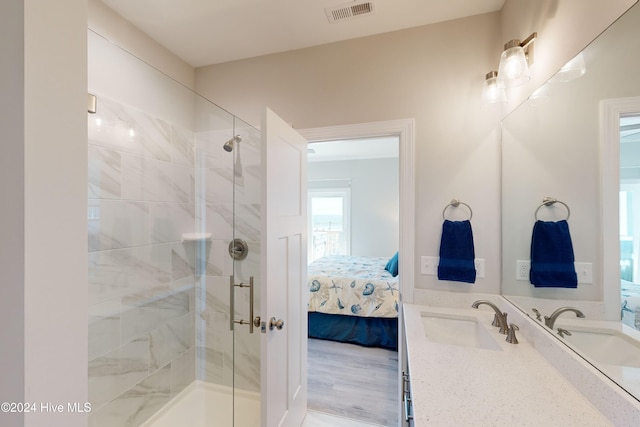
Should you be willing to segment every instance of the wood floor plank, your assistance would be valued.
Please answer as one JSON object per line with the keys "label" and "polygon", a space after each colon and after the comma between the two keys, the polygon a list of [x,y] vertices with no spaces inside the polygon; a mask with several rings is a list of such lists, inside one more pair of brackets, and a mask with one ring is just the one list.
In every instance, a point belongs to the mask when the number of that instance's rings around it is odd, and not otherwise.
{"label": "wood floor plank", "polygon": [[363,347],[356,345],[316,339],[308,339],[308,409],[386,426],[397,426],[399,397],[398,388],[398,352],[384,349]]}

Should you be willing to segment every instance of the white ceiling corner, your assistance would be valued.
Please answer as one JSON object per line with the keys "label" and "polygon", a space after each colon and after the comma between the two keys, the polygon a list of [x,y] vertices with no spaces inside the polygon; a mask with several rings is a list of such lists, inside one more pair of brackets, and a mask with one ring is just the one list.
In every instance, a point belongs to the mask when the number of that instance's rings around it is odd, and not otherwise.
{"label": "white ceiling corner", "polygon": [[176,55],[194,67],[198,67],[313,46],[419,26],[500,10],[506,0],[370,0],[375,6],[373,13],[343,22],[330,23],[325,12],[325,8],[346,5],[353,2],[337,0],[101,0],[108,6]]}

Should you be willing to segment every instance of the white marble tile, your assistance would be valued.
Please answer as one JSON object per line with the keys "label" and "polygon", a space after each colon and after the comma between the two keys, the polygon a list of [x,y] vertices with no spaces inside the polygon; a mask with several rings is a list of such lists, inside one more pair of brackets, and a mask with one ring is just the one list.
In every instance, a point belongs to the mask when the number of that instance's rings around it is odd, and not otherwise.
{"label": "white marble tile", "polygon": [[225,352],[210,348],[204,347],[197,347],[197,379],[214,384],[222,385],[231,387],[233,384],[233,368],[232,364],[233,360]]}
{"label": "white marble tile", "polygon": [[162,203],[151,203],[149,210],[150,219],[149,220],[149,231],[151,238],[152,244],[174,242],[179,240],[179,233],[173,218],[172,217],[172,203],[160,202]]}
{"label": "white marble tile", "polygon": [[142,155],[148,157],[166,162],[171,160],[172,145],[171,142],[171,128],[170,124],[163,120],[138,110],[130,109],[129,113],[132,121],[132,126],[133,134],[128,134],[131,140],[135,139],[135,142],[140,145]]}
{"label": "white marble tile", "polygon": [[185,203],[188,202],[193,203],[195,199],[195,184],[194,169],[183,165],[171,164],[172,184],[173,201]]}
{"label": "white marble tile", "polygon": [[150,332],[150,368],[153,370],[165,365],[175,359],[181,354],[195,346],[194,313],[190,312],[183,316],[169,321]]}
{"label": "white marble tile", "polygon": [[235,226],[234,235],[245,240],[259,241],[261,236],[260,229],[261,225],[260,204],[235,204],[234,209],[234,224]]}
{"label": "white marble tile", "polygon": [[142,162],[142,199],[146,201],[167,202],[171,202],[175,201],[175,194],[173,180],[172,167],[171,163],[154,159],[153,158],[143,157]]}
{"label": "white marble tile", "polygon": [[215,238],[205,246],[206,250],[197,254],[197,273],[209,276],[223,276],[227,278],[233,273],[233,260],[230,256],[228,250],[229,240],[223,240]]}
{"label": "white marble tile", "polygon": [[192,383],[196,378],[196,355],[195,346],[194,346],[180,355],[171,362],[171,396],[174,397]]}
{"label": "white marble tile", "polygon": [[171,395],[170,391],[171,377],[168,365],[148,377],[143,381],[122,393],[115,399],[100,409],[90,414],[90,422],[92,427],[137,427],[155,413],[169,401]]}
{"label": "white marble tile", "polygon": [[95,304],[117,297],[156,288],[156,287],[171,284],[171,244],[134,247],[130,248],[88,253],[89,267],[89,304]]}
{"label": "white marble tile", "polygon": [[151,244],[151,239],[149,233],[149,208],[147,203],[117,200],[101,200],[93,199],[88,202],[89,209],[88,230],[89,241],[88,239],[89,252],[130,247]]}
{"label": "white marble tile", "polygon": [[121,197],[121,156],[118,152],[95,146],[89,144],[88,151],[88,198],[117,199]]}
{"label": "white marble tile", "polygon": [[172,203],[170,206],[170,213],[176,242],[177,241],[181,241],[181,235],[184,233],[191,233],[198,230],[196,229],[195,216],[195,208],[193,203]]}
{"label": "white marble tile", "polygon": [[196,246],[193,242],[172,243],[171,266],[171,273],[172,283],[186,277],[192,277],[195,273],[197,244]]}
{"label": "white marble tile", "polygon": [[167,293],[157,295],[141,294],[126,296],[122,298],[122,312],[121,316],[122,328],[122,340],[128,340],[154,330],[164,323],[183,316],[189,313],[190,303],[190,293],[193,290],[182,291],[174,294],[171,290]]}
{"label": "white marble tile", "polygon": [[94,410],[99,408],[146,377],[149,373],[149,338],[145,336],[132,341],[108,353],[90,361],[88,367],[88,379],[89,400]]}
{"label": "white marble tile", "polygon": [[204,194],[207,203],[214,203],[218,204],[223,203],[233,203],[233,182],[234,176],[231,168],[210,168],[206,169],[199,169],[198,171],[201,175],[201,179],[204,184],[204,188],[200,187],[200,191],[204,190],[204,192],[199,194],[200,197]]}
{"label": "white marble tile", "polygon": [[241,390],[259,392],[260,390],[260,337],[259,328],[254,331],[254,334],[248,334],[248,325],[236,325],[240,332],[235,334],[233,346],[234,362],[234,368],[233,370],[235,387]]}
{"label": "white marble tile", "polygon": [[120,298],[115,299],[99,304],[89,306],[88,313],[88,318],[89,322],[88,329],[88,338],[89,342],[88,349],[88,360],[91,360],[120,346]]}
{"label": "white marble tile", "polygon": [[195,144],[195,137],[193,132],[178,126],[174,125],[172,127],[172,136],[171,140],[172,144],[171,159],[172,163],[187,166],[191,168],[194,168]]}
{"label": "white marble tile", "polygon": [[140,156],[128,154],[122,154],[122,167],[121,178],[122,198],[126,200],[135,200],[139,201],[143,200],[143,158]]}
{"label": "white marble tile", "polygon": [[[135,110],[129,107],[119,103],[104,96],[100,96],[100,105],[98,113],[94,115],[89,116],[88,129],[88,135],[91,142],[110,149],[128,153],[142,155],[142,146],[135,136],[136,128],[136,120],[132,114]],[[130,133],[133,129],[133,135]]]}
{"label": "white marble tile", "polygon": [[194,206],[189,203],[177,203],[162,202],[158,203],[152,203],[149,210],[150,214],[150,223],[149,223],[151,239],[152,243],[158,243],[181,242],[183,233],[192,233],[195,231]]}
{"label": "white marble tile", "polygon": [[197,223],[204,225],[204,230],[213,233],[214,239],[222,239],[231,240],[233,237],[233,205],[230,203],[212,204],[206,203],[206,209],[199,211],[196,219]]}

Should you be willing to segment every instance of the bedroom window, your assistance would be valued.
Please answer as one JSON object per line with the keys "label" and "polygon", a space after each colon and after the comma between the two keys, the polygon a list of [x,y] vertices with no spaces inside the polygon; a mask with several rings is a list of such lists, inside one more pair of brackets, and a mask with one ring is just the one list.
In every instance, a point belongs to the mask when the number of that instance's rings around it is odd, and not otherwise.
{"label": "bedroom window", "polygon": [[637,148],[640,141],[640,115],[636,113],[620,117],[619,127],[620,131],[620,170],[619,215],[620,259],[620,275],[622,280],[636,283],[640,283],[640,224],[640,157],[637,153]]}
{"label": "bedroom window", "polygon": [[350,217],[349,213],[350,199],[350,189],[337,189],[309,190],[308,194],[309,206],[309,247],[308,262],[310,263],[323,256],[332,255],[350,255]]}

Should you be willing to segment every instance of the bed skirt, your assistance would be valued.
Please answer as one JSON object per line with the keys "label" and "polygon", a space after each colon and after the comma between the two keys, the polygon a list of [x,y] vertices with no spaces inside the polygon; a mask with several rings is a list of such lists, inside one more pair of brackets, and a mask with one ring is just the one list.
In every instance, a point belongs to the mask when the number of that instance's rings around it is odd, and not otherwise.
{"label": "bed skirt", "polygon": [[317,312],[308,312],[308,337],[349,343],[372,347],[380,347],[397,351],[398,331],[398,318],[390,318],[362,317],[336,314],[328,314]]}

